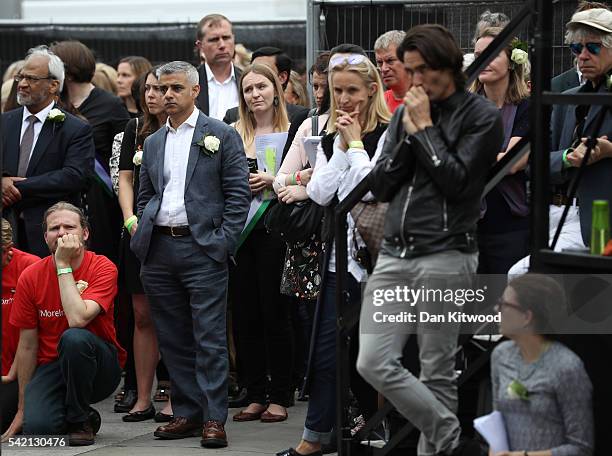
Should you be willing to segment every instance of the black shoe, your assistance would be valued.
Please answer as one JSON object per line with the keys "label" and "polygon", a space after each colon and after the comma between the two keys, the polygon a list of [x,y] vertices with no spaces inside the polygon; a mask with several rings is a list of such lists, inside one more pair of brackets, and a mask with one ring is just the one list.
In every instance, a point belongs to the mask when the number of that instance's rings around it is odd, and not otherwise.
{"label": "black shoe", "polygon": [[123,416],[122,419],[125,422],[138,422],[147,420],[155,418],[156,412],[154,407],[151,403],[148,408],[142,411],[139,411],[128,413],[128,415]]}
{"label": "black shoe", "polygon": [[276,456],[322,456],[323,455],[322,451],[317,451],[303,455],[302,454],[297,452],[294,448],[289,448],[280,452],[276,453]]}
{"label": "black shoe", "polygon": [[136,390],[126,390],[126,391],[122,400],[114,404],[114,413],[128,413],[134,406],[138,399]]}
{"label": "black shoe", "polygon": [[93,445],[95,442],[95,438],[93,430],[89,420],[81,423],[70,423],[68,426],[68,440],[69,446],[84,446]]}
{"label": "black shoe", "polygon": [[246,388],[241,388],[237,394],[232,396],[228,396],[228,408],[234,408],[245,407],[249,405],[249,402],[247,396],[247,392]]}
{"label": "black shoe", "polygon": [[164,413],[160,411],[155,414],[154,418],[154,421],[160,423],[171,422],[175,415],[167,414]]}
{"label": "black shoe", "polygon": [[100,429],[101,425],[101,417],[98,411],[91,407],[89,407],[89,413],[88,418],[89,422],[91,425],[93,432],[94,435],[98,433]]}

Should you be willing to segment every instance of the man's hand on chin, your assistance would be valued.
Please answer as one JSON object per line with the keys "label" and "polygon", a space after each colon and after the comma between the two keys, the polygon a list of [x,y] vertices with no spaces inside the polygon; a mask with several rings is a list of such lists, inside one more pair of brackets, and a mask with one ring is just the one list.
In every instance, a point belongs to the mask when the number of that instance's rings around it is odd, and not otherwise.
{"label": "man's hand on chin", "polygon": [[57,248],[55,254],[55,259],[56,267],[60,268],[69,267],[71,263],[71,261],[79,256],[83,248],[83,244],[78,236],[73,234],[67,234],[57,239]]}
{"label": "man's hand on chin", "polygon": [[422,87],[418,86],[413,86],[406,94],[404,98],[405,109],[404,124],[406,130],[409,134],[413,134],[426,128],[433,125],[431,118],[429,97]]}

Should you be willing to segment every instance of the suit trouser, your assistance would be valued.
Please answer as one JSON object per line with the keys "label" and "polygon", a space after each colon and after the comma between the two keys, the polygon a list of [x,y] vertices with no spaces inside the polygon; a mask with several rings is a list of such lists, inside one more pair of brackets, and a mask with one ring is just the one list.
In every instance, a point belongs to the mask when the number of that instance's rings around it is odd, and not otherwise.
{"label": "suit trouser", "polygon": [[226,333],[226,314],[228,274],[227,263],[219,263],[209,258],[191,236],[177,237],[154,233],[152,237],[148,255],[141,269],[141,277],[150,305],[161,353],[169,372],[172,385],[172,404],[174,415],[197,421],[216,420],[226,422],[228,401],[227,396],[228,360]]}
{"label": "suit trouser", "polygon": [[100,338],[87,329],[71,328],[62,333],[58,346],[58,360],[50,363],[38,366],[25,391],[24,422],[24,434],[51,435],[65,433],[66,423],[81,423],[87,419],[89,412],[89,405],[103,400],[112,394],[120,382],[121,370],[118,360],[116,347]]}
{"label": "suit trouser", "polygon": [[[477,254],[465,254],[458,251],[448,251],[410,259],[395,258],[384,253],[380,254],[375,269],[366,286],[360,320],[360,350],[357,363],[357,370],[368,382],[392,403],[402,415],[422,432],[417,449],[419,456],[427,456],[451,451],[459,444],[460,426],[456,414],[458,400],[455,373],[455,354],[460,323],[446,323],[438,331],[425,329],[418,323],[377,329],[372,323],[373,312],[382,311],[388,315],[410,310],[425,311],[430,304],[419,301],[412,309],[408,303],[400,301],[386,301],[382,306],[374,305],[374,290],[391,290],[405,285],[416,290],[423,285],[438,288],[438,283],[428,281],[443,277],[444,289],[468,288],[470,283],[469,275],[475,273],[477,262]],[[410,335],[416,333],[419,347],[420,377],[416,377],[402,365],[402,352]],[[442,311],[460,310],[452,303],[445,303]]]}

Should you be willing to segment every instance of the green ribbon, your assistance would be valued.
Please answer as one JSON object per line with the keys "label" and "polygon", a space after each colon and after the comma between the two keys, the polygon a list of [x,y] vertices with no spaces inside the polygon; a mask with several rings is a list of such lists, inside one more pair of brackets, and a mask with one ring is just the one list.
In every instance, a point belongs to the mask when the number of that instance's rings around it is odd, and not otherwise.
{"label": "green ribbon", "polygon": [[262,202],[262,203],[252,218],[249,223],[241,233],[237,245],[238,250],[255,227],[269,205],[272,200],[267,200]]}

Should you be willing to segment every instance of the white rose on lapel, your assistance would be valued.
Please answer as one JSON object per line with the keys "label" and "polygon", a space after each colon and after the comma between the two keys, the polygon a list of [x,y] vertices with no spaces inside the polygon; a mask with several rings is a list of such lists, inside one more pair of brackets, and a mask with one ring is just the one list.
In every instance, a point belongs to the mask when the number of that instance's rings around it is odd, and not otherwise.
{"label": "white rose on lapel", "polygon": [[47,117],[48,120],[52,122],[59,123],[64,121],[66,117],[64,112],[57,108],[53,108],[49,113]]}
{"label": "white rose on lapel", "polygon": [[200,147],[200,151],[211,158],[219,149],[220,145],[220,140],[216,136],[212,135],[207,135],[205,134],[200,140],[195,143]]}
{"label": "white rose on lapel", "polygon": [[133,164],[136,166],[140,166],[142,162],[143,151],[142,150],[139,145],[139,147],[138,149],[135,153],[133,157]]}

